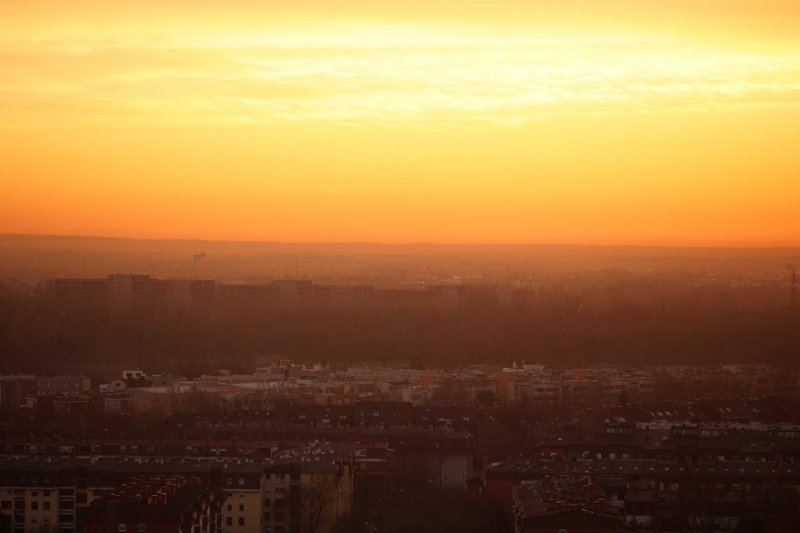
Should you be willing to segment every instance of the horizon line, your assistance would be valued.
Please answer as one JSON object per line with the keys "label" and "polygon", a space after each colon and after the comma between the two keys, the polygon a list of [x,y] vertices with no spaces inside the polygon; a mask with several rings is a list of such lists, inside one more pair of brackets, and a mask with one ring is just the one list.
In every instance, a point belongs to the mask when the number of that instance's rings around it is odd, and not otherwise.
{"label": "horizon line", "polygon": [[625,248],[652,248],[675,249],[687,248],[696,249],[800,249],[800,244],[769,244],[765,245],[751,244],[669,244],[615,243],[567,242],[563,241],[551,242],[506,242],[508,241],[467,243],[461,242],[412,241],[391,242],[387,241],[361,241],[357,240],[325,241],[290,241],[247,239],[205,239],[198,237],[139,237],[119,235],[95,235],[75,233],[44,233],[0,232],[0,238],[7,237],[71,238],[88,239],[110,239],[134,241],[198,241],[209,243],[269,244],[278,245],[361,245],[384,246],[435,246],[468,247],[475,248],[496,246],[515,247],[541,247],[545,246],[568,247]]}

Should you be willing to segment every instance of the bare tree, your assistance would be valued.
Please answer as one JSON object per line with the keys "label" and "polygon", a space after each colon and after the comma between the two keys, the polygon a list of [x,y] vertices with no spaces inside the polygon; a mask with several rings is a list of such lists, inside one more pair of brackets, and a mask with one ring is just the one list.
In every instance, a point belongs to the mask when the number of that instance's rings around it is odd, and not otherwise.
{"label": "bare tree", "polygon": [[303,509],[308,519],[308,524],[307,533],[316,533],[325,530],[321,528],[326,524],[326,519],[330,511],[331,507],[335,505],[338,486],[336,475],[332,474],[318,474],[313,477],[310,484],[302,490]]}

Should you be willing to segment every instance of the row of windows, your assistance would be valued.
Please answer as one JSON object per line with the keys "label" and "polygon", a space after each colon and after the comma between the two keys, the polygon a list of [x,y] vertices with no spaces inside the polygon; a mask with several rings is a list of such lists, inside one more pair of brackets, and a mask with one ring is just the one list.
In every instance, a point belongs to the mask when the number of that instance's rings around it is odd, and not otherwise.
{"label": "row of windows", "polygon": [[[275,521],[282,522],[286,520],[286,514],[282,512],[275,513],[273,518],[270,512],[264,512],[264,520],[267,521],[274,519]],[[245,517],[237,517],[237,526],[245,526]],[[226,526],[233,526],[233,517],[229,516],[226,519]]]}
{"label": "row of windows", "polygon": [[[137,533],[141,533],[146,531],[146,525],[142,523],[138,524],[136,528]],[[118,531],[121,532],[126,532],[128,531],[127,526],[127,524],[119,524],[118,527]]]}
{"label": "row of windows", "polygon": [[[273,474],[269,476],[270,480],[290,480],[290,474],[280,475],[282,474],[277,475]],[[225,482],[226,486],[230,486],[234,485],[234,478],[227,478]],[[239,486],[245,486],[245,478],[238,478],[237,482]]]}
{"label": "row of windows", "polygon": [[[267,499],[265,500],[264,501],[264,506],[267,507],[271,507],[272,505],[272,500]],[[240,512],[244,512],[245,510],[245,505],[243,504],[239,504],[238,507],[238,511]],[[227,504],[227,509],[226,507],[227,512],[233,512],[233,505],[231,504]],[[275,500],[278,501],[282,502],[285,500]]]}
{"label": "row of windows", "polygon": [[[41,504],[41,510],[47,511],[51,509],[51,502],[47,501],[43,502],[35,501],[30,501],[30,510],[35,511],[40,510],[40,502]],[[12,500],[4,500],[0,502],[0,509],[5,510],[10,510],[12,507]],[[18,508],[22,507],[22,503],[21,500],[18,504]]]}
{"label": "row of windows", "polygon": [[[31,501],[30,504],[30,509],[33,511],[39,510],[40,506],[38,501]],[[46,501],[42,502],[41,509],[46,511],[50,510],[51,506],[50,502]]]}

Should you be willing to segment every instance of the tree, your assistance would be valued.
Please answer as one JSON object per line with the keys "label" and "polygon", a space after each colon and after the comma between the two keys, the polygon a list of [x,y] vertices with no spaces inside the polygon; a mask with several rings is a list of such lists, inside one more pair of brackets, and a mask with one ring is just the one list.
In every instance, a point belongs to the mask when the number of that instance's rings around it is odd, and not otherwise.
{"label": "tree", "polygon": [[338,488],[337,476],[332,473],[325,473],[312,475],[311,482],[302,491],[302,498],[304,514],[308,517],[307,529],[303,528],[308,533],[316,533],[321,530],[322,526],[326,524],[328,516],[331,511],[336,512],[331,507],[335,505]]}

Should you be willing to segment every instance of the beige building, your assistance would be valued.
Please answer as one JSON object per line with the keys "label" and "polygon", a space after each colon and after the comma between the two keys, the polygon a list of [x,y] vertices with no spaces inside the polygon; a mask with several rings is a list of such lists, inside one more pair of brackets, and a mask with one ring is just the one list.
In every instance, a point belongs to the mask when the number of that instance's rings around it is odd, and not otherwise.
{"label": "beige building", "polygon": [[0,513],[12,516],[13,523],[17,526],[15,531],[37,532],[56,532],[59,524],[58,515],[58,496],[59,492],[57,488],[40,488],[17,487],[13,488],[3,488],[0,492]]}
{"label": "beige building", "polygon": [[258,471],[254,472],[252,465],[237,466],[233,465],[227,466],[221,473],[222,479],[222,489],[226,497],[223,507],[223,533],[243,533],[264,531],[263,524],[263,506],[262,501],[264,486],[264,475]]}
{"label": "beige building", "polygon": [[27,469],[21,465],[17,468],[3,471],[3,477],[0,488],[0,513],[11,517],[12,531],[18,532],[47,533],[74,531],[77,525],[77,516],[79,509],[87,507],[90,502],[113,488],[113,482],[104,482],[104,476],[90,478],[84,469],[60,468],[39,464]]}
{"label": "beige building", "polygon": [[330,532],[338,519],[350,513],[353,499],[353,459],[335,460],[328,454],[320,454],[319,459],[305,457],[265,466],[261,474],[253,473],[251,465],[231,465],[220,474],[224,477],[222,489],[227,497],[223,510],[223,533],[248,533],[253,532],[276,533],[323,533]]}

